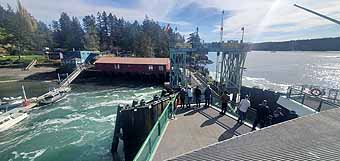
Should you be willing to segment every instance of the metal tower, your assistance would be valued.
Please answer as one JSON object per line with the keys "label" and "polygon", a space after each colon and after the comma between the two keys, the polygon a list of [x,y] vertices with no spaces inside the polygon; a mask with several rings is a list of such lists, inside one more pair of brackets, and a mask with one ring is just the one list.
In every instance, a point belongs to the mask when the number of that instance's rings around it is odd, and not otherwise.
{"label": "metal tower", "polygon": [[170,76],[170,84],[172,88],[176,88],[180,86],[185,86],[187,85],[186,70],[186,56],[187,56],[186,52],[181,51],[176,49],[177,48],[170,48],[170,61],[171,65]]}
{"label": "metal tower", "polygon": [[237,43],[228,43],[223,45],[227,45],[230,50],[228,51],[223,52],[221,56],[221,64],[220,71],[221,71],[219,76],[220,78],[220,85],[219,87],[221,91],[227,91],[227,92],[236,94],[240,92],[242,84],[242,78],[244,67],[245,62],[248,50],[247,51],[245,47],[243,44]]}

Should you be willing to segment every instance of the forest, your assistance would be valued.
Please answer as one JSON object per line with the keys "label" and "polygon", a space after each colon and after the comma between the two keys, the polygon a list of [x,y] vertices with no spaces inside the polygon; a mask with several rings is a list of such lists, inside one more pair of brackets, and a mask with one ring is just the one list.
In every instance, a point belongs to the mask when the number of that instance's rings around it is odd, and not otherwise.
{"label": "forest", "polygon": [[115,16],[115,14],[106,12],[99,12],[95,15],[87,15],[81,20],[74,16],[71,16],[66,13],[61,13],[59,20],[53,20],[50,25],[38,20],[29,13],[19,1],[15,10],[10,6],[0,6],[0,54],[9,54],[13,55],[29,53],[38,51],[42,51],[46,48],[53,50],[62,50],[66,51],[75,50],[87,50],[104,51],[110,53],[117,51],[125,51],[140,57],[168,57],[169,53],[169,44],[185,41],[183,37],[174,29],[167,25],[162,26],[157,22],[146,16],[142,22],[135,21],[131,22],[126,20],[122,17]]}
{"label": "forest", "polygon": [[252,44],[251,47],[252,50],[267,51],[340,51],[340,39],[339,37],[337,38],[324,38],[318,39],[300,40],[296,40],[280,42],[268,42]]}

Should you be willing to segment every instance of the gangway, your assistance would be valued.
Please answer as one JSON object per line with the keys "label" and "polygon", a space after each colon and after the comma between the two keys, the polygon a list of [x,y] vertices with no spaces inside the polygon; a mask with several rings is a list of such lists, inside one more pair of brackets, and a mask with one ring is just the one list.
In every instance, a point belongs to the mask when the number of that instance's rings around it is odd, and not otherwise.
{"label": "gangway", "polygon": [[66,87],[70,85],[80,74],[82,71],[86,69],[86,67],[82,66],[80,66],[76,68],[71,74],[67,76],[67,78],[63,80],[60,84],[60,87]]}
{"label": "gangway", "polygon": [[35,59],[31,61],[30,64],[23,70],[27,70],[27,71],[31,69],[33,66],[37,64],[37,60]]}

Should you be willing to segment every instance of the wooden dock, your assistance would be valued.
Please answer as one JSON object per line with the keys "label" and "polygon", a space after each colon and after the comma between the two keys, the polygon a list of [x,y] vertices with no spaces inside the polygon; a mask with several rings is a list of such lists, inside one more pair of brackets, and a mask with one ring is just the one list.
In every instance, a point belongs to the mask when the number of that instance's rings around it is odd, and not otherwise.
{"label": "wooden dock", "polygon": [[225,140],[229,139],[235,136],[241,135],[247,133],[251,131],[251,128],[249,126],[237,124],[237,121],[234,119],[225,115],[220,115],[218,111],[212,108],[202,108],[200,109],[178,109],[177,112],[176,119],[170,121],[164,135],[163,136],[155,153],[153,160],[158,161],[169,159],[188,152]]}

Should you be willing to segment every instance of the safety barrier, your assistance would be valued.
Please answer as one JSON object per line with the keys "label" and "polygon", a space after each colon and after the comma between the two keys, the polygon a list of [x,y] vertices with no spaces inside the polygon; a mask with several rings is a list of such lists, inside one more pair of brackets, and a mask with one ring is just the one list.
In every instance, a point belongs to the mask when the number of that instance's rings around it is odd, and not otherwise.
{"label": "safety barrier", "polygon": [[155,124],[144,142],[142,146],[138,152],[134,159],[134,161],[149,161],[151,158],[155,150],[157,144],[160,140],[160,138],[164,131],[169,119],[171,116],[174,109],[175,102],[176,100],[177,94],[175,94],[162,113],[158,120]]}
{"label": "safety barrier", "polygon": [[287,98],[291,99],[302,104],[307,106],[318,112],[336,108],[339,108],[340,106],[339,102],[335,100],[326,99],[321,97],[315,96],[309,93],[304,92],[303,89],[298,89],[293,87],[289,87],[288,90],[287,94]]}

